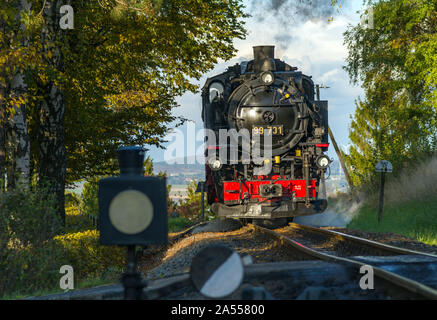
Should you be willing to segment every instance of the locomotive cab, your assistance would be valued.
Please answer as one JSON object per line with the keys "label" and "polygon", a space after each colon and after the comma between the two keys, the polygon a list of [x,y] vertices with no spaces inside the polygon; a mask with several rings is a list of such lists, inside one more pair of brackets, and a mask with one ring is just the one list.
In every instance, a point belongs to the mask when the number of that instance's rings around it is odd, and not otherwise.
{"label": "locomotive cab", "polygon": [[[305,75],[297,69],[274,57],[274,46],[255,46],[254,51],[254,59],[229,67],[226,72],[207,79],[202,91],[202,118],[208,133],[205,138],[206,178],[208,201],[211,205],[211,210],[219,216],[224,216],[245,219],[274,219],[321,213],[325,210],[327,205],[324,177],[331,160],[324,154],[328,148],[328,101],[314,101],[314,84],[310,76]],[[254,150],[257,145],[263,151],[255,156]]]}

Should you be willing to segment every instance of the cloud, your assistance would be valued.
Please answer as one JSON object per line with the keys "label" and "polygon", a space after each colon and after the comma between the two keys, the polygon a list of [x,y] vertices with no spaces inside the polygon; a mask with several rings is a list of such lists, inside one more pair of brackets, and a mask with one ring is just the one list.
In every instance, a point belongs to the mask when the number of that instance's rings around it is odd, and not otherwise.
{"label": "cloud", "polygon": [[324,82],[332,80],[332,78],[337,77],[338,77],[340,72],[339,68],[336,68],[324,73],[320,78],[319,76],[319,81]]}
{"label": "cloud", "polygon": [[249,12],[257,21],[263,21],[267,20],[266,16],[273,16],[281,22],[288,22],[290,21],[296,24],[309,20],[314,21],[321,21],[326,22],[334,15],[339,13],[341,6],[345,7],[343,1],[340,1],[339,6],[332,6],[329,0],[265,0],[267,1],[252,0],[248,6]]}
{"label": "cloud", "polygon": [[274,36],[274,40],[275,44],[279,46],[280,49],[285,50],[286,50],[294,38],[292,35],[288,34],[278,34]]}
{"label": "cloud", "polygon": [[[275,45],[275,56],[296,67],[305,74],[312,76],[315,83],[328,85],[330,89],[321,89],[321,98],[328,100],[330,125],[339,144],[349,145],[348,126],[350,122],[349,115],[354,113],[356,98],[363,93],[361,88],[350,85],[347,73],[342,69],[347,55],[347,49],[343,44],[343,34],[349,24],[355,24],[359,22],[359,16],[356,12],[362,4],[360,0],[348,2],[348,6],[344,8],[344,2],[339,13],[335,7],[330,7],[330,0],[312,0],[312,11],[308,10],[308,0],[290,0],[286,1],[274,0],[246,0],[247,9],[253,16],[246,21],[246,27],[249,33],[245,40],[235,39],[234,44],[238,51],[235,58],[228,61],[219,61],[213,70],[207,73],[198,81],[192,81],[202,87],[207,78],[223,72],[230,66],[245,60],[253,59],[253,46],[262,45]],[[201,97],[199,92],[195,94],[187,93],[178,99],[180,107],[174,110],[174,115],[182,115],[194,121],[200,129],[203,125],[201,118]],[[332,14],[335,19],[331,22],[327,21]],[[335,156],[335,151],[331,148],[330,155]]]}

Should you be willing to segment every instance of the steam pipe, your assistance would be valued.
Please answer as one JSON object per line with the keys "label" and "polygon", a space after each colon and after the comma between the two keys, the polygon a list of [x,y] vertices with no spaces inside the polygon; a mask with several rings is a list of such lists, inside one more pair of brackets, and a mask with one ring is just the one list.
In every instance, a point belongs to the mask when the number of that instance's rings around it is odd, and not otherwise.
{"label": "steam pipe", "polygon": [[274,58],[274,50],[275,46],[254,46],[253,49],[254,57],[253,68],[255,73],[258,73],[264,71],[274,71],[276,68]]}

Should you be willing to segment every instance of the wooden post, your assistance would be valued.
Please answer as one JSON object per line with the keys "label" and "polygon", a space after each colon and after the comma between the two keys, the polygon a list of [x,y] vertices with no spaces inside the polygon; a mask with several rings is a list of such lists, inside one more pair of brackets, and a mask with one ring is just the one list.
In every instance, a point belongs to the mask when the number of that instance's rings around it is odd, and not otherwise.
{"label": "wooden post", "polygon": [[379,224],[382,218],[383,204],[384,193],[385,175],[386,172],[392,172],[393,168],[391,163],[386,160],[382,160],[377,163],[375,167],[375,171],[381,173],[381,178],[380,195],[379,199],[378,218],[378,222]]}
{"label": "wooden post", "polygon": [[199,181],[195,193],[200,192],[201,194],[201,220],[204,221],[204,195],[206,183],[203,181]]}
{"label": "wooden post", "polygon": [[205,187],[204,189],[205,184],[203,184],[201,191],[201,217],[202,223],[205,219],[204,218],[204,191]]}
{"label": "wooden post", "polygon": [[383,206],[384,192],[385,176],[385,172],[381,172],[381,177],[380,194],[379,201],[378,218],[378,223],[380,223],[382,218]]}

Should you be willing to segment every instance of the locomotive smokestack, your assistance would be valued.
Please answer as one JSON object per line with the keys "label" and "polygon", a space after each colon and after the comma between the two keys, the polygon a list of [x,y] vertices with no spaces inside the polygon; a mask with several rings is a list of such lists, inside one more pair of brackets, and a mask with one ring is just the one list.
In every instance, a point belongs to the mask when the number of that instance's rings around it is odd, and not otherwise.
{"label": "locomotive smokestack", "polygon": [[274,46],[255,46],[253,47],[254,57],[254,65],[253,63],[254,72],[257,73],[264,71],[275,71],[276,68],[274,58]]}

